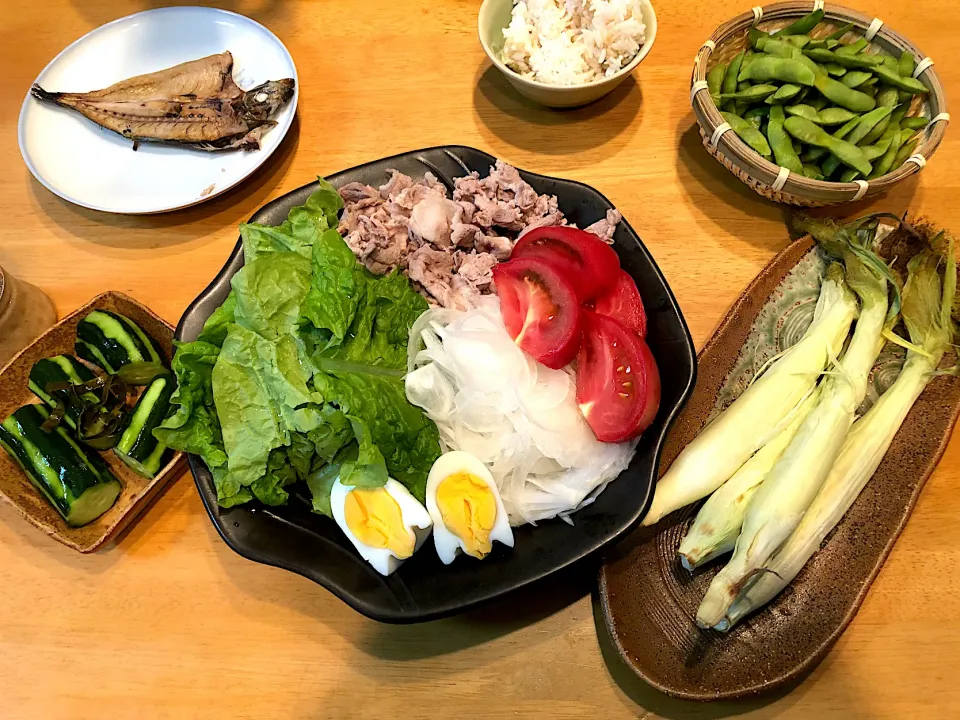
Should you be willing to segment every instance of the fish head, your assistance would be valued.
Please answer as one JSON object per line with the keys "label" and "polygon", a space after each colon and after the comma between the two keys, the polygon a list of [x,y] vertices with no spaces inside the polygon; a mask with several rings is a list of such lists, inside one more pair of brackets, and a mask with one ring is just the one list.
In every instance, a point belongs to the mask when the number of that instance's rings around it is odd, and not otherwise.
{"label": "fish head", "polygon": [[244,93],[242,104],[243,113],[252,120],[263,122],[270,117],[294,95],[295,81],[290,78],[274,81],[268,81]]}

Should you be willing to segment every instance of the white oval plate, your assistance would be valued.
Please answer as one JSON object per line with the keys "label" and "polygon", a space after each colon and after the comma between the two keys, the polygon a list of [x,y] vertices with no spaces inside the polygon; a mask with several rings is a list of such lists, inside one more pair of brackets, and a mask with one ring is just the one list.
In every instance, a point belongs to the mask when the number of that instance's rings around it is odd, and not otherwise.
{"label": "white oval plate", "polygon": [[101,127],[72,110],[37,101],[28,93],[20,113],[18,135],[22,156],[36,179],[51,191],[74,204],[106,212],[136,214],[164,212],[200,203],[228,190],[249,176],[277,149],[293,121],[299,94],[299,83],[293,59],[277,37],[257,22],[232,12],[202,7],[168,7],[134,14],[99,27],[67,47],[41,73],[35,82],[51,91],[85,92],[103,88],[121,80],[228,50],[234,55],[234,79],[241,88],[249,89],[265,81],[293,77],[297,82],[293,97],[274,118],[279,124],[264,135],[261,150],[211,152],[142,141],[135,153],[131,141]]}

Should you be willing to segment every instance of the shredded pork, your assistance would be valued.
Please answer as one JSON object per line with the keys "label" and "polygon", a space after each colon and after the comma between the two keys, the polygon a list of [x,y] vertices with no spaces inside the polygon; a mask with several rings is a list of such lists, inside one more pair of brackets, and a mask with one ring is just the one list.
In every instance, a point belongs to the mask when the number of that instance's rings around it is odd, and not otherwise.
{"label": "shredded pork", "polygon": [[[538,194],[513,167],[498,160],[487,177],[481,178],[477,172],[455,179],[452,198],[448,197],[447,187],[428,171],[420,181],[394,170],[385,184],[378,188],[354,182],[343,186],[339,192],[346,205],[338,227],[352,251],[371,272],[384,274],[400,268],[429,302],[445,307],[463,310],[470,309],[480,295],[493,293],[492,270],[496,264],[509,258],[517,238],[533,228],[568,224],[554,196]],[[621,215],[612,209],[607,216],[585,229],[610,243]]]}

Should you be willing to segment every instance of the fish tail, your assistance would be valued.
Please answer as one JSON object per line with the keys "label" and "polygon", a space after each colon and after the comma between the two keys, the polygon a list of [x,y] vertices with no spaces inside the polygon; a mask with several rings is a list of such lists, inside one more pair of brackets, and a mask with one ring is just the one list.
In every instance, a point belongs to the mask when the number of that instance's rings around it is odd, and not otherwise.
{"label": "fish tail", "polygon": [[33,84],[31,88],[31,93],[37,100],[56,103],[59,104],[63,93],[47,91],[37,84]]}

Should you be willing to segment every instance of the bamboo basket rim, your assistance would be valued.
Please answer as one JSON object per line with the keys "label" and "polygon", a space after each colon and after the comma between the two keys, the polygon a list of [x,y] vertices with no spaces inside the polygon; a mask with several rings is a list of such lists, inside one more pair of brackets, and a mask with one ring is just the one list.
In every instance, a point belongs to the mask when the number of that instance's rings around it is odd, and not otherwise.
{"label": "bamboo basket rim", "polygon": [[[912,155],[922,157],[921,163],[908,161],[883,176],[870,180],[866,190],[857,182],[846,183],[816,180],[790,173],[779,191],[772,189],[782,167],[756,153],[732,131],[725,132],[713,146],[718,155],[730,155],[753,180],[774,192],[822,204],[851,201],[882,193],[901,181],[919,172],[936,150],[943,138],[949,118],[933,123],[933,118],[947,113],[945,91],[933,64],[917,77],[931,90],[924,103],[931,122],[922,133],[920,142]],[[722,24],[699,49],[695,58],[691,82],[692,104],[706,144],[724,120],[706,90],[694,90],[698,82],[705,82],[712,54],[719,53],[724,44],[743,35],[752,27],[770,25],[779,20],[794,19],[819,8],[824,9],[824,21],[836,24],[852,23],[861,32],[867,31],[878,19],[839,5],[826,4],[820,0],[775,3],[744,12]],[[872,44],[910,51],[919,61],[928,57],[910,40],[882,24],[872,40]]]}

